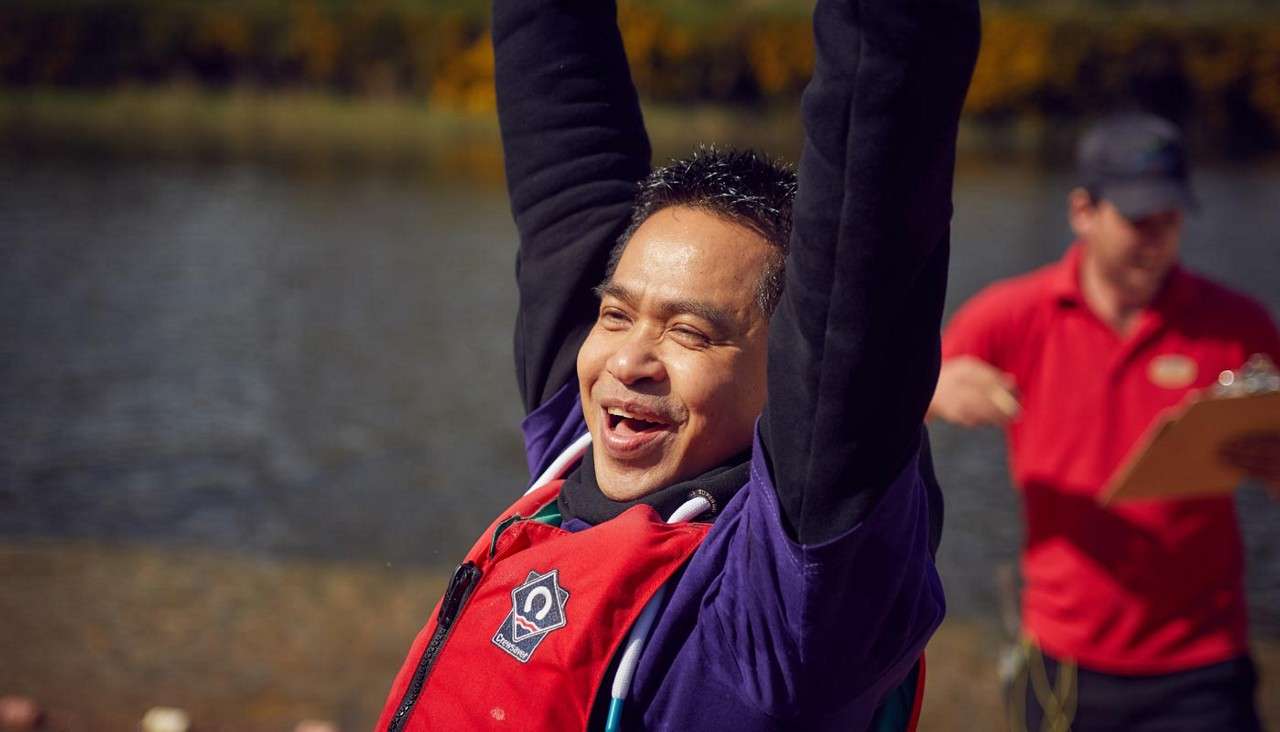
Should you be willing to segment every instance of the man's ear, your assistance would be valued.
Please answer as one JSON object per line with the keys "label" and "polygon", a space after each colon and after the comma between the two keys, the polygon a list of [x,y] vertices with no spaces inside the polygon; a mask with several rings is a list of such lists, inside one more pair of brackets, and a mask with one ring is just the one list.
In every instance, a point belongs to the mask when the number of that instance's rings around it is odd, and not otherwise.
{"label": "man's ear", "polygon": [[1087,190],[1078,186],[1067,195],[1068,211],[1068,222],[1075,235],[1082,239],[1087,239],[1092,232],[1097,214],[1097,204]]}

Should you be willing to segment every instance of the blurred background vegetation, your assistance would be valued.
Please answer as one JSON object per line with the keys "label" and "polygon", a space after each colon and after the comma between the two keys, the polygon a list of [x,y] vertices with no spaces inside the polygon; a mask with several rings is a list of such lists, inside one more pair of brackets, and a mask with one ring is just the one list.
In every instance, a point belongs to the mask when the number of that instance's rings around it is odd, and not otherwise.
{"label": "blurred background vegetation", "polygon": [[[142,144],[197,150],[215,148],[261,156],[312,145],[389,157],[430,147],[430,140],[473,133],[492,140],[492,63],[485,0],[3,0],[0,4],[0,129],[19,139],[92,139],[121,141],[145,126],[155,131]],[[1054,145],[1056,128],[1069,140],[1079,119],[1110,109],[1139,106],[1181,121],[1202,147],[1231,155],[1251,155],[1280,148],[1280,0],[1177,2],[1003,0],[984,4],[984,45],[967,104],[967,138],[1000,146]],[[652,108],[699,106],[753,108],[765,116],[791,115],[813,63],[807,3],[794,0],[623,0],[621,23],[639,89]],[[662,149],[662,119],[655,133]]]}

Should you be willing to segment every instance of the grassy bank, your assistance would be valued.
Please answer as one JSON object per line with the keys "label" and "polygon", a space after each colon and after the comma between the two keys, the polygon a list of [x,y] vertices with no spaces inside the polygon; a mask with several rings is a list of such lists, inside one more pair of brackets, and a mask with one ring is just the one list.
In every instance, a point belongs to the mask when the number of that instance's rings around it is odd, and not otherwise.
{"label": "grassy bank", "polygon": [[[190,86],[171,86],[162,88],[136,87],[104,92],[77,92],[54,89],[0,93],[0,136],[10,151],[76,153],[88,155],[261,161],[293,168],[346,170],[372,168],[418,174],[458,176],[489,182],[502,180],[502,161],[495,115],[491,112],[468,112],[405,98],[350,98],[322,92],[210,91]],[[645,111],[657,159],[681,154],[700,141],[765,148],[794,160],[798,151],[799,125],[794,109],[771,111],[734,109],[709,105],[689,109],[654,104]]]}
{"label": "grassy bank", "polygon": [[0,94],[0,132],[11,151],[72,153],[88,155],[220,160],[253,160],[300,169],[369,167],[394,170],[460,172],[474,178],[500,180],[501,164],[495,116],[434,108],[418,102],[396,99],[349,99],[326,93],[233,91],[213,92],[189,86],[158,88],[135,87],[109,92],[77,92],[53,89]]}
{"label": "grassy bank", "polygon": [[[32,695],[50,709],[50,730],[133,729],[145,710],[154,705],[184,706],[203,732],[253,732],[288,729],[302,718],[328,718],[347,731],[369,729],[410,641],[442,590],[445,574],[380,565],[269,560],[186,551],[76,543],[0,544],[0,694]],[[990,622],[955,617],[946,622],[929,647],[928,691],[921,728],[935,732],[1002,729],[995,665],[1000,641]],[[1256,644],[1263,680],[1259,696],[1266,719],[1280,722],[1280,644],[1272,641]]]}
{"label": "grassy bank", "polygon": [[[403,97],[360,98],[315,91],[274,91],[246,88],[215,92],[188,84],[159,87],[137,86],[111,90],[77,91],[53,88],[0,92],[0,153],[210,161],[252,161],[303,173],[344,174],[364,169],[413,177],[458,178],[494,185],[502,182],[502,160],[496,118],[492,111],[466,111]],[[657,162],[687,153],[695,144],[712,143],[761,149],[795,162],[798,158],[801,128],[795,104],[759,107],[647,103],[644,111]],[[959,141],[962,160],[969,165],[999,157],[1040,158],[1063,163],[1079,126],[1075,123],[1028,117],[995,124],[965,119]]]}

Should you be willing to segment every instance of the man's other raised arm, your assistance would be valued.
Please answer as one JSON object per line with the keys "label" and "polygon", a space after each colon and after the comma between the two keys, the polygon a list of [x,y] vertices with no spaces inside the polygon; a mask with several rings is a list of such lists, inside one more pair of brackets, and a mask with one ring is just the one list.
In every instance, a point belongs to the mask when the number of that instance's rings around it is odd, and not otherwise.
{"label": "man's other raised arm", "polygon": [[819,0],[815,12],[816,71],[802,101],[806,134],[784,296],[770,326],[769,399],[762,422],[762,435],[786,521],[799,542],[813,545],[840,534],[863,519],[889,484],[913,458],[938,371],[940,323],[947,275],[952,185],[958,117],[978,48],[979,18],[976,0]]}
{"label": "man's other raised arm", "polygon": [[591,290],[603,277],[609,249],[627,224],[636,182],[648,173],[650,150],[616,22],[613,0],[494,0],[493,29],[496,86],[509,196],[520,239],[516,273],[521,297],[515,336],[517,376],[526,411],[530,411],[574,377],[576,352],[594,319],[597,305]]}

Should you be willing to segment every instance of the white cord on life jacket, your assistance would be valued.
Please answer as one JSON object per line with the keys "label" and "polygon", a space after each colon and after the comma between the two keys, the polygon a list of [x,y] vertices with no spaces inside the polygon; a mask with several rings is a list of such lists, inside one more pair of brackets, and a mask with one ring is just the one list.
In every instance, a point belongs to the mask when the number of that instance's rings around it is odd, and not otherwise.
{"label": "white cord on life jacket", "polygon": [[525,496],[542,487],[549,482],[558,478],[575,462],[582,457],[591,442],[591,434],[587,432],[572,442],[544,471],[533,483],[527,491]]}
{"label": "white cord on life jacket", "polygon": [[[610,704],[605,728],[606,732],[615,732],[620,728],[622,707],[632,682],[642,651],[659,610],[665,599],[668,587],[664,583],[646,604],[631,630],[624,646],[623,654],[612,684]],[[682,523],[697,517],[711,508],[712,504],[706,497],[698,496],[687,501],[677,508],[667,520],[668,524]]]}
{"label": "white cord on life jacket", "polygon": [[[623,647],[623,653],[611,687],[610,702],[605,728],[606,732],[616,732],[620,728],[622,708],[649,633],[667,594],[667,585],[663,584],[646,604],[633,626]],[[526,495],[558,478],[586,452],[591,442],[591,436],[588,431],[569,445],[544,471],[526,492]],[[713,504],[705,497],[696,496],[683,503],[671,514],[665,523],[674,524],[689,521],[711,509]]]}

